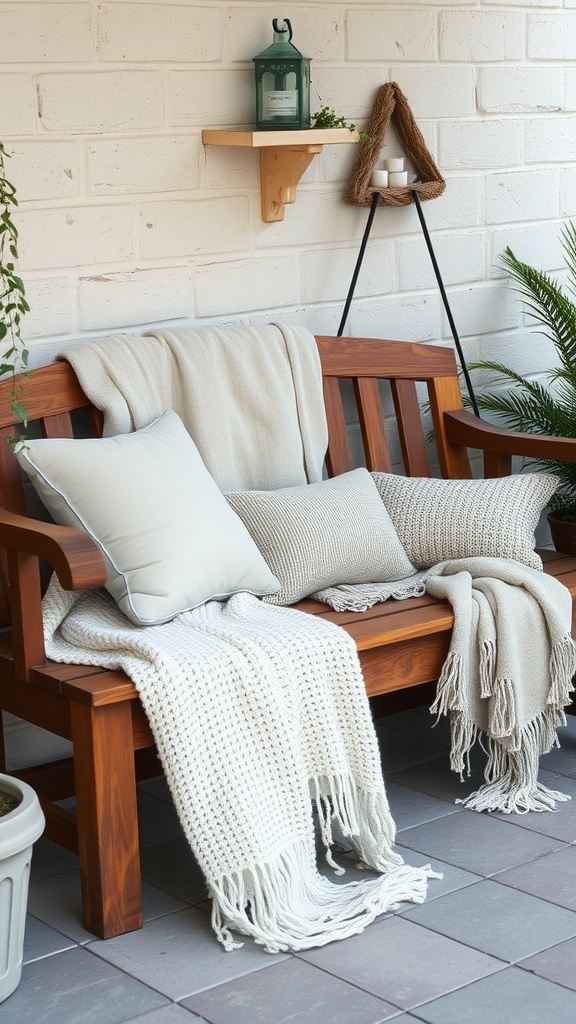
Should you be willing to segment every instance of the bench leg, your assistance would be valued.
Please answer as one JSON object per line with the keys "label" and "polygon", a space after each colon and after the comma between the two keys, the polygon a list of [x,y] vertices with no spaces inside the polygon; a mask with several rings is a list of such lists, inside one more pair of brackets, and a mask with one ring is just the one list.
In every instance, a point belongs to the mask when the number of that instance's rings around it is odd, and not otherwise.
{"label": "bench leg", "polygon": [[79,855],[81,874],[84,926],[104,939],[142,927],[142,910],[135,772],[130,701],[98,707],[73,702],[71,707]]}

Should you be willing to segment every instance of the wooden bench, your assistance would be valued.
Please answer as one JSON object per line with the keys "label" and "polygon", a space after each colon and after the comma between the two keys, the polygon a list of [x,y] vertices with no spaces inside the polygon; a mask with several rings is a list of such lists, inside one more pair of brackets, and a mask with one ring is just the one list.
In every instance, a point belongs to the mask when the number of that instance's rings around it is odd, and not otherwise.
{"label": "wooden bench", "polygon": [[[73,742],[73,758],[18,772],[38,791],[47,820],[46,835],[80,855],[84,927],[104,938],[142,927],[142,911],[136,797],[136,778],[160,774],[151,733],[133,683],[121,672],[47,662],[43,646],[41,602],[41,560],[53,567],[66,589],[100,587],[106,579],[101,552],[86,534],[29,518],[19,468],[8,444],[0,444],[0,545],[3,549],[0,624],[10,628],[0,635],[0,708]],[[483,450],[485,476],[500,476],[511,472],[511,453],[576,460],[576,442],[515,434],[489,426],[463,410],[456,363],[451,348],[371,339],[319,337],[330,438],[327,465],[331,476],[353,468],[339,381],[352,379],[367,468],[389,471],[390,463],[379,379],[389,380],[405,473],[416,476],[430,476],[430,465],[415,382],[427,384],[441,474],[449,479],[471,476],[467,447]],[[447,650],[454,617],[448,604],[427,596],[402,602],[389,601],[364,613],[336,613],[308,599],[299,608],[335,621],[355,637],[370,697],[437,680]],[[84,437],[87,421],[95,435],[101,434],[101,416],[86,399],[68,363],[60,362],[33,370],[24,384],[29,421],[38,423],[43,436],[74,437],[74,420],[80,415]],[[576,559],[548,552],[545,566],[576,594]],[[19,432],[10,410],[11,381],[0,381],[0,434],[3,440]],[[77,802],[74,815],[54,802],[74,793]]]}

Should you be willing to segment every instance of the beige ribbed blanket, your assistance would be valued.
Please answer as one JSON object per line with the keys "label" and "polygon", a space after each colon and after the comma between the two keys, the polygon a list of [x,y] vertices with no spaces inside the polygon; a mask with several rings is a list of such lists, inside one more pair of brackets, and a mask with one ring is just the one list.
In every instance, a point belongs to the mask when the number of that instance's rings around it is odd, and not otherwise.
{"label": "beige ribbed blanket", "polygon": [[408,579],[390,584],[373,584],[328,588],[314,595],[339,610],[363,610],[388,597],[405,598],[425,592],[450,601],[455,617],[449,653],[440,676],[432,714],[449,714],[452,734],[451,763],[454,770],[464,773],[472,746],[481,735],[489,753],[484,786],[461,802],[470,809],[521,813],[554,809],[555,802],[569,798],[538,783],[539,757],[557,743],[557,727],[565,723],[564,708],[569,702],[576,665],[576,645],[571,635],[572,599],[566,587],[552,576],[509,559],[487,558],[468,558],[439,563]]}
{"label": "beige ribbed blanket", "polygon": [[315,339],[306,329],[273,324],[257,327],[183,329],[175,331],[157,330],[138,336],[119,334],[66,349],[59,357],[70,361],[86,395],[104,413],[104,434],[108,436],[132,431],[146,425],[171,408],[177,412],[195,442],[206,465],[222,490],[268,489],[320,481],[327,444],[327,426],[322,394],[321,366]]}

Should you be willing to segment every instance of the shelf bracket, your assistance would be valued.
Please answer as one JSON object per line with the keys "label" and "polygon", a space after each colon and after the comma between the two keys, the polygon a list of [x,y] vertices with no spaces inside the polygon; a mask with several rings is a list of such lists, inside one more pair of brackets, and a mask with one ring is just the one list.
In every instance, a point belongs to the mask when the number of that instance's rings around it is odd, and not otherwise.
{"label": "shelf bracket", "polygon": [[293,204],[296,199],[297,187],[304,173],[317,153],[321,152],[323,147],[319,144],[307,144],[309,145],[261,148],[260,157],[261,181],[261,202],[262,220],[266,222],[276,222],[284,219],[284,208],[286,204]]}
{"label": "shelf bracket", "polygon": [[316,154],[321,152],[325,144],[336,143],[351,143],[359,141],[359,133],[346,128],[282,130],[224,129],[211,128],[202,130],[202,142],[207,145],[260,148],[261,216],[266,223],[283,221],[285,205],[295,203],[297,185]]}

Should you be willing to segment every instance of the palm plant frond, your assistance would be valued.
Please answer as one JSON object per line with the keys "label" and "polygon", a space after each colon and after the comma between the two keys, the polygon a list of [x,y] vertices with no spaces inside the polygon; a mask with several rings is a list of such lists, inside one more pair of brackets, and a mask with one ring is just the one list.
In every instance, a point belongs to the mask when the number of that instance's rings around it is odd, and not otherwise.
{"label": "palm plant frond", "polygon": [[[511,249],[507,247],[501,259],[502,265],[514,282],[518,291],[523,297],[525,310],[535,321],[545,328],[543,332],[554,344],[562,366],[566,373],[572,376],[576,384],[576,305],[563,291],[561,285],[547,273],[538,271],[517,259]],[[576,249],[573,257],[576,264]]]}
{"label": "palm plant frond", "polygon": [[[568,295],[558,281],[546,272],[538,270],[519,260],[508,246],[499,260],[522,299],[523,307],[532,320],[539,325],[541,334],[552,341],[559,364],[550,368],[540,380],[529,379],[506,364],[493,360],[482,360],[470,364],[471,369],[488,371],[494,376],[490,387],[476,395],[479,408],[495,415],[514,431],[572,438],[576,438],[576,303],[570,294],[576,296],[576,226],[570,221],[560,232],[563,255],[568,271]],[[576,521],[576,464],[550,460],[530,460],[536,468],[556,473],[560,477],[561,485],[551,503],[552,510]]]}

